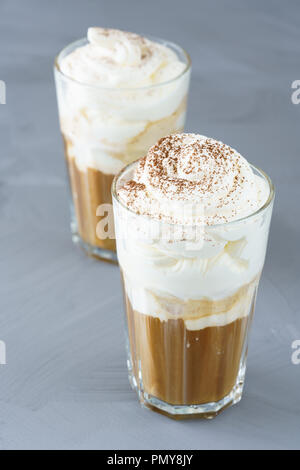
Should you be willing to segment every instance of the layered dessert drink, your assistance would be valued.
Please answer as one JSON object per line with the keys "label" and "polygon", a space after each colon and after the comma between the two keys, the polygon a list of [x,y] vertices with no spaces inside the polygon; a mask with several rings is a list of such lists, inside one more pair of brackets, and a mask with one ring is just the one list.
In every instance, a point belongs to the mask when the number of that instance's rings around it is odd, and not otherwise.
{"label": "layered dessert drink", "polygon": [[127,164],[145,155],[150,146],[166,134],[182,131],[184,126],[190,70],[189,56],[180,47],[166,41],[149,39],[135,34],[117,30],[93,27],[88,29],[87,39],[78,41],[64,49],[56,59],[55,73],[61,129],[65,145],[65,152],[69,173],[72,196],[72,229],[74,241],[79,241],[88,253],[108,259],[115,259],[115,242],[111,198],[111,184],[114,176]]}
{"label": "layered dessert drink", "polygon": [[131,383],[138,392],[141,403],[174,417],[197,415],[212,417],[228,406],[240,400],[244,381],[248,334],[253,314],[257,287],[264,262],[274,195],[272,183],[264,173],[252,166],[233,148],[213,139],[193,134],[178,134],[164,137],[151,147],[146,156],[125,168],[114,181],[113,194],[118,256],[123,279],[128,329],[128,364]]}

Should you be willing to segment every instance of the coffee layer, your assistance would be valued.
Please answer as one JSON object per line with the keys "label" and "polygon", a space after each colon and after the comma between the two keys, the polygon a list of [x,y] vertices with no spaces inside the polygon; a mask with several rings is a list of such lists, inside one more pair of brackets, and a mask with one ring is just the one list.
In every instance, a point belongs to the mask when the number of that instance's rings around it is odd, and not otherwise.
{"label": "coffee layer", "polygon": [[[98,170],[92,168],[88,168],[84,171],[80,171],[77,166],[74,157],[68,155],[68,143],[65,138],[65,150],[72,194],[76,215],[79,234],[83,241],[97,247],[109,250],[116,251],[115,238],[109,238],[101,239],[97,234],[97,226],[101,219],[97,214],[97,208],[103,204],[111,204],[111,186],[114,175],[105,174]],[[113,230],[113,217],[111,209],[108,215],[108,220],[110,225],[110,229]]]}
{"label": "coffee layer", "polygon": [[199,330],[188,330],[182,318],[164,321],[159,318],[139,313],[133,309],[128,297],[126,295],[126,305],[130,348],[134,375],[139,386],[143,388],[145,392],[165,402],[175,405],[193,405],[219,401],[230,393],[236,382],[241,362],[246,351],[247,332],[251,322],[254,306],[255,292],[248,306],[248,315],[222,326],[205,327]]}

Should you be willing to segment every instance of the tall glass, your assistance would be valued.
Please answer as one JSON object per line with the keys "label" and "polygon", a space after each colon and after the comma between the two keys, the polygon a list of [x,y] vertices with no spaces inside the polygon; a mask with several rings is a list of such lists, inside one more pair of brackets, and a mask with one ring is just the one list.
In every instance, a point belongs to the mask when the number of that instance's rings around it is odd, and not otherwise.
{"label": "tall glass", "polygon": [[126,310],[128,365],[130,384],[137,391],[141,404],[174,418],[197,416],[211,418],[225,408],[240,401],[245,377],[248,337],[254,310],[257,289],[265,257],[274,196],[274,190],[271,180],[260,170],[252,166],[253,172],[264,179],[270,190],[268,200],[259,210],[247,217],[227,223],[211,226],[194,226],[169,224],[132,212],[118,199],[118,188],[133,177],[137,161],[124,169],[115,179],[112,187],[118,256],[123,282]]}
{"label": "tall glass", "polygon": [[188,54],[180,47],[170,42],[155,38],[149,38],[173,50],[185,67],[181,74],[169,81],[151,86],[136,88],[106,88],[78,82],[62,73],[60,66],[62,59],[75,49],[88,43],[85,38],[68,46],[59,54],[55,61],[55,77],[61,130],[63,137],[72,197],[71,204],[71,228],[73,241],[80,243],[87,253],[111,261],[116,261],[115,242],[111,195],[111,186],[114,176],[126,165],[144,155],[152,144],[165,135],[182,131],[184,127],[190,72],[190,60]]}

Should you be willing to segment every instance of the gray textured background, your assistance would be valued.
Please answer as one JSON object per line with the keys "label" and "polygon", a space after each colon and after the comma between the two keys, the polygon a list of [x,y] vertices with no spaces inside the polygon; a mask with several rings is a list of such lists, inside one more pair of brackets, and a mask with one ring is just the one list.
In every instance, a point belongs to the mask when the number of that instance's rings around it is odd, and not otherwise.
{"label": "gray textured background", "polygon": [[[300,107],[291,103],[291,81],[300,78],[300,1],[176,0],[101,0],[0,0],[0,78],[7,83],[7,105],[0,105],[0,219],[1,229],[0,338],[7,344],[7,365],[0,366],[0,448],[151,448],[155,449],[202,448],[300,448],[300,367],[291,363],[291,341],[300,338],[299,232],[300,172],[299,146]],[[211,421],[174,422],[140,407],[128,384],[124,353],[122,301],[117,267],[89,259],[70,242],[69,218],[62,144],[59,132],[52,69],[53,56],[66,44],[84,35],[89,25],[110,26],[163,37],[179,43],[192,54],[193,69],[187,129],[213,136],[235,146],[252,162],[264,168],[275,181],[277,195],[266,264],[260,287],[256,315],[252,331],[246,385],[242,402]]]}

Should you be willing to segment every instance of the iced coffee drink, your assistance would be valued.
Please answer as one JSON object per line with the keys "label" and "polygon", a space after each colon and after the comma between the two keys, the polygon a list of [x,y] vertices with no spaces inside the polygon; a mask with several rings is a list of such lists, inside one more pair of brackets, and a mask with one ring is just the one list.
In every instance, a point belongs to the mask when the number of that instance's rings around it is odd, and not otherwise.
{"label": "iced coffee drink", "polygon": [[264,173],[248,163],[236,150],[216,140],[195,134],[176,134],[162,138],[150,149],[145,157],[125,168],[113,182],[113,195],[118,255],[123,280],[128,330],[128,365],[131,384],[137,391],[142,404],[173,417],[199,416],[212,417],[228,406],[238,402],[241,398],[245,375],[248,335],[253,315],[257,288],[264,262],[274,195],[272,183]]}
{"label": "iced coffee drink", "polygon": [[71,212],[72,216],[71,226],[74,240],[79,242],[89,254],[112,260],[116,260],[113,218],[111,200],[111,184],[114,177],[125,165],[145,155],[150,146],[164,135],[182,131],[184,126],[190,70],[190,60],[184,50],[172,43],[156,39],[151,39],[123,31],[93,27],[88,30],[87,38],[76,42],[67,47],[58,55],[55,65],[55,73],[61,130],[63,136],[72,196]]}

